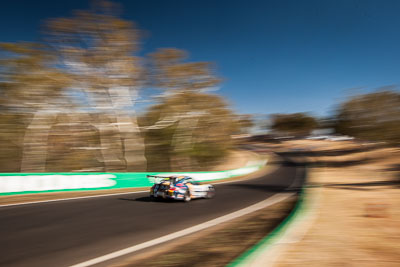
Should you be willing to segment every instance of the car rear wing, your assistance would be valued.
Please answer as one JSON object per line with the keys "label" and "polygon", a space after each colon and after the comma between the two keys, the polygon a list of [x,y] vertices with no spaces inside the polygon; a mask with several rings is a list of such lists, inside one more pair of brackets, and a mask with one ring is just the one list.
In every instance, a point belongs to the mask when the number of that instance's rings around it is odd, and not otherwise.
{"label": "car rear wing", "polygon": [[147,175],[146,177],[148,178],[150,182],[155,183],[159,183],[163,180],[168,180],[174,178],[170,176],[153,175]]}

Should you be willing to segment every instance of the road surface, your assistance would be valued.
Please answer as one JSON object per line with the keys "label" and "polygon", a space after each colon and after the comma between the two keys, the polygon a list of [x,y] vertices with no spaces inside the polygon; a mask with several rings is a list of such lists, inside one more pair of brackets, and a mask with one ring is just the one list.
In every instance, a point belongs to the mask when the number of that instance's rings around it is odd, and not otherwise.
{"label": "road surface", "polygon": [[60,267],[73,265],[102,255],[156,238],[225,215],[263,200],[279,192],[290,190],[300,186],[304,177],[304,167],[284,162],[275,171],[259,178],[215,185],[216,189],[216,196],[212,199],[193,200],[188,203],[174,202],[149,202],[148,193],[137,193],[82,199],[4,207],[0,207],[0,266],[24,266],[37,267],[56,266]]}

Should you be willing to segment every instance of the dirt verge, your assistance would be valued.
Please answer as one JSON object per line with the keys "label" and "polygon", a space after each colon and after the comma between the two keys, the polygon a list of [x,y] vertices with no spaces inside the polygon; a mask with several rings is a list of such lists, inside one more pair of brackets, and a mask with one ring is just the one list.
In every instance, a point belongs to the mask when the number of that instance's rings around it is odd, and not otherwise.
{"label": "dirt verge", "polygon": [[[279,256],[275,266],[400,266],[400,162],[400,148],[376,148],[364,152],[350,153],[345,153],[335,156],[329,156],[313,157],[313,161],[317,167],[310,168],[309,175],[310,188],[308,194],[320,196],[318,205],[312,210],[313,218],[311,225],[301,240],[296,243],[287,244],[283,251]],[[343,151],[348,148],[348,144],[337,142],[334,149]],[[326,151],[334,148],[320,145],[319,151]]]}

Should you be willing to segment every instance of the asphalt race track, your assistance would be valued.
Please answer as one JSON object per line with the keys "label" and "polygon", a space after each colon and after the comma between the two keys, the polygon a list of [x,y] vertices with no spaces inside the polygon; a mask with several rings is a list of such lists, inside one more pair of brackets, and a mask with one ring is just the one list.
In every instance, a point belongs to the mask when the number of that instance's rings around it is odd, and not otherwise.
{"label": "asphalt race track", "polygon": [[285,162],[273,172],[262,177],[254,179],[216,185],[216,196],[212,199],[205,199],[193,200],[188,203],[174,202],[150,202],[147,193],[143,193],[120,195],[83,199],[5,207],[0,207],[0,266],[28,266],[33,267],[60,266],[69,266],[75,264],[174,232],[219,217],[263,200],[279,192],[290,190],[296,190],[302,184],[304,177],[304,167],[289,163]]}

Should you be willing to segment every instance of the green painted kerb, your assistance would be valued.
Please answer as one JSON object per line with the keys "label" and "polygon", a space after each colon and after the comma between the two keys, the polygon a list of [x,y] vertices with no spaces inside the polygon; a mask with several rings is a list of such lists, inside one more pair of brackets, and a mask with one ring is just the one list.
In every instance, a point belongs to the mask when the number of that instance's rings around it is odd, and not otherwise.
{"label": "green painted kerb", "polygon": [[260,241],[231,262],[225,267],[233,267],[246,266],[250,258],[258,254],[262,253],[266,253],[271,246],[275,244],[285,232],[288,227],[301,215],[303,214],[306,209],[304,198],[305,198],[305,187],[303,187],[300,193],[299,198],[294,208],[290,214],[270,233]]}

